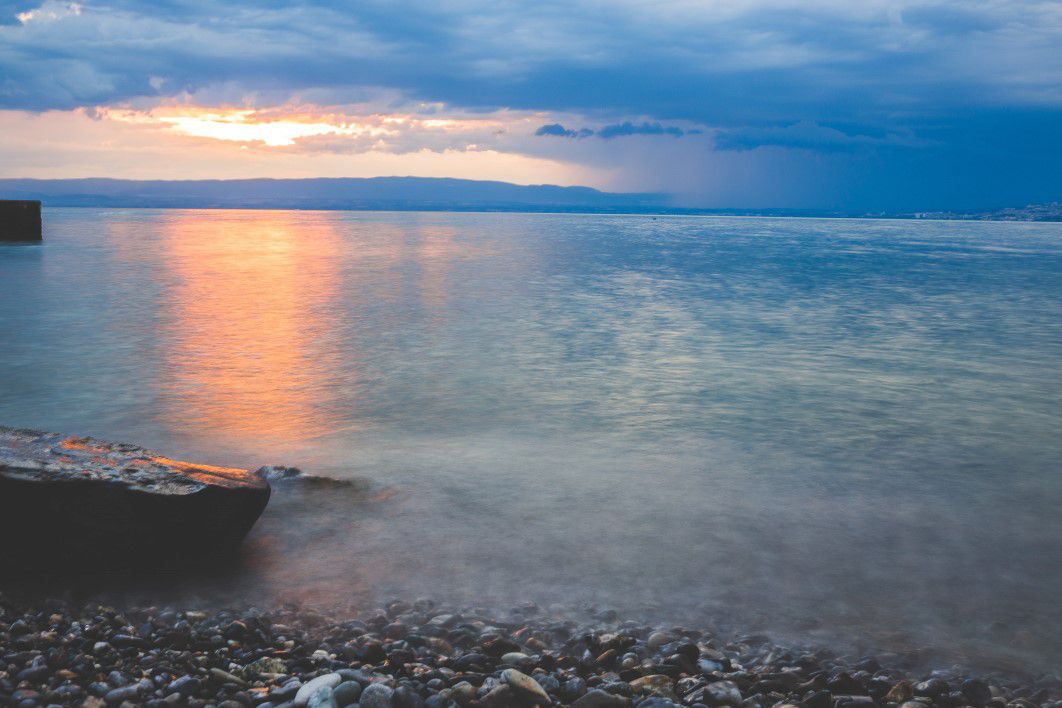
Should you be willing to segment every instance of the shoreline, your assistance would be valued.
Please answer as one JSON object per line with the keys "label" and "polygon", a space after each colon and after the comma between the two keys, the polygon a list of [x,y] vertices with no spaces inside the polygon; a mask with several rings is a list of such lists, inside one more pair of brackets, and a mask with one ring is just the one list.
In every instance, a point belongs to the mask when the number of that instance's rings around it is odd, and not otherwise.
{"label": "shoreline", "polygon": [[502,613],[473,608],[440,606],[430,600],[400,601],[354,613],[332,614],[293,605],[216,610],[169,607],[116,607],[54,599],[26,603],[0,593],[0,646],[7,670],[0,672],[0,702],[12,705],[69,705],[96,708],[107,705],[188,706],[338,706],[359,704],[366,707],[555,705],[668,707],[672,705],[741,708],[872,708],[959,708],[1055,708],[1062,704],[1062,680],[1056,675],[1025,676],[942,667],[928,670],[913,657],[898,654],[842,655],[827,648],[775,642],[766,635],[741,635],[710,628],[658,626],[628,620],[610,609],[582,615],[526,603]]}

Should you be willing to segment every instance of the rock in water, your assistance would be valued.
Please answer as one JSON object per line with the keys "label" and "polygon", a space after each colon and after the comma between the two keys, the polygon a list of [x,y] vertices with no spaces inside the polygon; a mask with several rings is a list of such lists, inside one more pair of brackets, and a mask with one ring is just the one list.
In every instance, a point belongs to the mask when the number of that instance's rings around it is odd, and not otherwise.
{"label": "rock in water", "polygon": [[151,559],[187,558],[214,554],[237,547],[264,509],[270,497],[270,485],[251,471],[194,464],[171,459],[133,445],[0,426],[0,531],[20,552],[18,557],[51,565],[59,559],[84,563],[116,561],[124,564]]}
{"label": "rock in water", "polygon": [[36,200],[0,200],[0,242],[41,242],[42,236],[41,202]]}

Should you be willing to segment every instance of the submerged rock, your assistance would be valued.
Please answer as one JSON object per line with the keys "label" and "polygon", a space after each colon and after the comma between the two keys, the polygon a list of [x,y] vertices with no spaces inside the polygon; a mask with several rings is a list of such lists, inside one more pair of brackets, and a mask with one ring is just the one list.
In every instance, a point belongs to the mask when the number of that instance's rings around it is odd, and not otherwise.
{"label": "submerged rock", "polygon": [[24,558],[52,564],[58,559],[80,562],[118,561],[124,564],[150,558],[196,557],[231,549],[239,544],[265,508],[270,496],[269,484],[251,471],[195,464],[171,459],[134,445],[0,426],[0,531],[5,537],[21,539],[17,546]]}

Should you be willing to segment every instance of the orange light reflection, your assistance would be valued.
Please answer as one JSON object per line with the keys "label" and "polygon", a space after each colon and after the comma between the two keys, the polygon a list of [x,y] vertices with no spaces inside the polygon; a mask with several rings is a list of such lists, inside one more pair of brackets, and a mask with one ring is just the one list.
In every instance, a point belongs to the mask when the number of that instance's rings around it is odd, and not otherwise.
{"label": "orange light reflection", "polygon": [[220,439],[252,435],[289,441],[305,440],[322,430],[329,394],[317,359],[331,355],[321,335],[329,329],[335,287],[338,239],[329,221],[286,212],[256,211],[216,212],[207,219],[202,211],[193,213],[175,212],[168,216],[163,234],[167,272],[172,280],[171,291],[164,296],[166,336],[167,400],[180,408],[169,412],[169,420],[193,428],[197,437]]}

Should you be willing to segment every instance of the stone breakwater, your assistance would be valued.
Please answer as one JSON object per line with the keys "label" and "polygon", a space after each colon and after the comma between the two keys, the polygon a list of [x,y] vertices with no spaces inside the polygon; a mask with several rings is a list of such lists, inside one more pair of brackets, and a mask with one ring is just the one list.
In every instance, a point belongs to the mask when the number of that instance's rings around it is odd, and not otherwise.
{"label": "stone breakwater", "polygon": [[698,706],[736,708],[1062,708],[1058,676],[1028,677],[1019,681],[995,675],[971,675],[958,668],[925,672],[906,666],[897,655],[841,656],[823,649],[776,644],[763,636],[723,636],[696,628],[646,626],[603,611],[583,620],[527,604],[499,618],[481,610],[438,607],[430,601],[398,602],[351,617],[336,617],[293,607],[205,612],[171,607],[117,608],[95,604],[77,605],[57,600],[25,604],[0,597],[0,704],[22,706],[213,706],[220,708],[295,706],[384,708],[571,705],[582,708]]}

